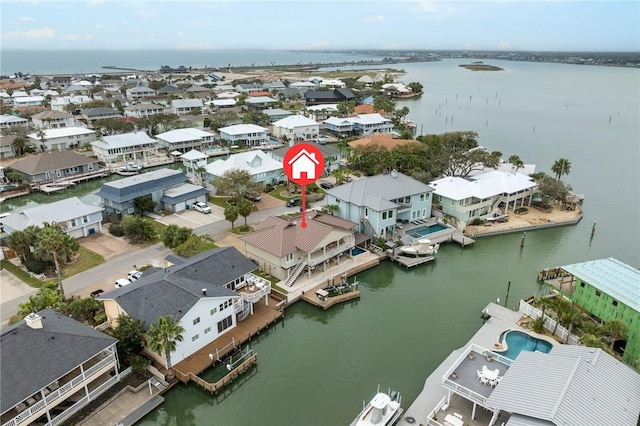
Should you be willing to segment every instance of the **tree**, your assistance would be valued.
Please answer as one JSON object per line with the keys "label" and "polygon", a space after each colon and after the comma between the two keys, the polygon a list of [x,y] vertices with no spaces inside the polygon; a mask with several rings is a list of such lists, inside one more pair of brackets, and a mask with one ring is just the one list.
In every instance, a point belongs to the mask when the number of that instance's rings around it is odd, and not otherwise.
{"label": "tree", "polygon": [[238,219],[239,215],[239,213],[236,207],[232,205],[227,205],[224,210],[224,216],[227,221],[231,222],[232,228],[234,228],[234,222]]}
{"label": "tree", "polygon": [[518,155],[513,155],[508,158],[508,163],[512,165],[514,169],[514,173],[515,173],[525,165]]}
{"label": "tree", "polygon": [[28,301],[19,305],[18,315],[22,318],[32,313],[38,312],[44,309],[49,308],[60,310],[64,307],[64,297],[60,290],[57,283],[51,282],[45,282],[36,294],[29,296]]}
{"label": "tree", "polygon": [[245,227],[248,227],[247,222],[247,218],[251,213],[254,207],[252,203],[246,199],[242,198],[237,202],[236,207],[239,215],[243,216],[244,218]]}
{"label": "tree", "polygon": [[151,220],[145,217],[134,215],[127,215],[122,221],[121,225],[125,236],[133,242],[153,241],[157,236],[155,228]]}
{"label": "tree", "polygon": [[25,152],[26,148],[29,144],[29,142],[27,138],[23,136],[17,135],[12,143],[12,146],[15,152],[18,157],[23,155]]}
{"label": "tree", "polygon": [[39,229],[36,225],[30,225],[21,231],[15,231],[10,234],[7,238],[7,244],[10,248],[14,250],[20,254],[24,254],[27,252],[29,252],[31,247],[35,246],[37,239],[37,234]]}
{"label": "tree", "polygon": [[202,186],[202,187],[206,187],[206,168],[202,166],[200,166],[195,169],[195,173],[198,177]]}
{"label": "tree", "polygon": [[355,107],[356,105],[355,101],[342,101],[337,104],[337,108],[339,116],[344,117],[351,115],[355,111]]}
{"label": "tree", "polygon": [[171,352],[175,351],[177,342],[182,342],[185,329],[180,325],[179,320],[172,318],[174,317],[169,315],[167,316],[161,316],[157,318],[156,322],[151,325],[148,335],[149,339],[148,343],[151,350],[159,354],[164,354],[166,368],[171,369]]}
{"label": "tree", "polygon": [[173,224],[166,227],[162,232],[161,237],[165,246],[169,248],[174,248],[178,246],[188,240],[193,233],[193,229],[185,227],[180,227],[174,224]]}
{"label": "tree", "polygon": [[336,204],[327,204],[321,209],[326,213],[333,215],[339,210],[339,206]]}
{"label": "tree", "polygon": [[374,101],[373,106],[375,111],[381,111],[392,112],[395,108],[395,102],[390,98],[386,95],[378,95],[374,97]]}
{"label": "tree", "polygon": [[127,365],[131,364],[131,357],[140,353],[144,347],[144,324],[141,320],[132,318],[125,314],[120,314],[117,319],[117,324],[113,331],[113,335],[118,341],[116,345],[119,356]]}
{"label": "tree", "polygon": [[238,115],[233,111],[224,110],[220,110],[211,116],[211,128],[216,130],[220,128],[225,127],[229,125],[238,121]]}
{"label": "tree", "polygon": [[62,273],[61,267],[59,263],[59,257],[64,256],[68,257],[71,254],[77,253],[79,249],[79,243],[74,239],[65,233],[61,225],[57,224],[51,224],[45,222],[43,227],[37,232],[37,241],[35,246],[34,253],[40,258],[45,259],[51,256],[54,263],[58,280],[60,291],[64,299],[65,297],[64,290],[61,277]]}
{"label": "tree", "polygon": [[40,148],[43,153],[46,147],[45,141],[46,143],[46,134],[43,128],[38,128],[36,132],[36,136],[37,136],[41,143]]}
{"label": "tree", "polygon": [[212,238],[208,235],[190,235],[188,239],[181,244],[174,248],[174,252],[178,255],[184,257],[190,257],[207,250],[209,250],[217,247],[214,242]]}
{"label": "tree", "polygon": [[22,175],[15,170],[11,168],[6,168],[4,172],[5,176],[5,177],[9,182],[14,183],[20,183],[24,180],[23,179]]}
{"label": "tree", "polygon": [[141,196],[134,199],[134,205],[137,210],[142,214],[146,212],[150,212],[154,211],[157,204],[152,198],[150,194]]}
{"label": "tree", "polygon": [[248,171],[243,169],[232,169],[219,176],[215,177],[212,182],[219,194],[226,195],[237,201],[249,194],[262,192],[263,185],[252,180],[252,177]]}
{"label": "tree", "polygon": [[584,345],[584,346],[598,348],[604,348],[605,346],[603,342],[601,337],[590,334],[583,334],[580,339],[580,343]]}
{"label": "tree", "polygon": [[568,195],[571,187],[562,183],[561,181],[555,179],[545,174],[538,182],[538,193],[541,195],[543,204],[547,206],[553,204],[557,201],[564,201]]}
{"label": "tree", "polygon": [[565,175],[569,175],[571,167],[571,164],[569,160],[564,158],[562,158],[556,161],[555,161],[551,168],[552,172],[556,175],[556,180],[560,180],[561,177]]}
{"label": "tree", "polygon": [[83,298],[76,296],[72,296],[67,302],[63,312],[64,314],[82,322],[92,325],[98,322],[101,316],[104,317],[104,310],[103,303],[92,297]]}
{"label": "tree", "polygon": [[603,329],[604,333],[609,336],[609,348],[611,352],[613,352],[615,343],[618,340],[626,338],[628,328],[626,324],[619,320],[615,319],[607,322],[604,324]]}
{"label": "tree", "polygon": [[565,340],[565,344],[568,343],[569,337],[573,330],[575,325],[579,323],[582,315],[581,312],[572,305],[568,305],[565,311],[562,315],[561,321],[563,326],[567,329],[567,335]]}
{"label": "tree", "polygon": [[249,111],[244,114],[242,119],[243,123],[248,124],[265,125],[269,125],[269,117],[264,113],[260,111]]}
{"label": "tree", "polygon": [[407,85],[411,89],[413,93],[419,93],[423,91],[423,86],[421,83],[417,82],[412,82]]}

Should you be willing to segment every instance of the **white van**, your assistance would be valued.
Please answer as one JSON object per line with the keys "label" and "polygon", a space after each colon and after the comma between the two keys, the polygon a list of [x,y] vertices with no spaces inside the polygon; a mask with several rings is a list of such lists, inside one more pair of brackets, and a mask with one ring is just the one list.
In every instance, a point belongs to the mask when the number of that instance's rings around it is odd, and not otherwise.
{"label": "white van", "polygon": [[132,282],[128,279],[122,278],[115,281],[115,288],[121,288],[125,286],[130,284]]}

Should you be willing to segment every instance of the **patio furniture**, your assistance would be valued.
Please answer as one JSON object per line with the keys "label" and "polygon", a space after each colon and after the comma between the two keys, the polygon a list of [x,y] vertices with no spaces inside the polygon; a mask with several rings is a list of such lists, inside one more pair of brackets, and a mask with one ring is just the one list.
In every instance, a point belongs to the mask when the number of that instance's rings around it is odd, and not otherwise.
{"label": "patio furniture", "polygon": [[464,426],[464,422],[462,418],[458,416],[449,414],[445,416],[444,423],[445,426]]}
{"label": "patio furniture", "polygon": [[485,384],[489,383],[489,381],[486,377],[482,376],[480,380],[483,385],[487,385]]}
{"label": "patio furniture", "polygon": [[483,374],[481,370],[477,370],[477,377],[480,381],[483,377]]}
{"label": "patio furniture", "polygon": [[493,370],[489,370],[486,366],[483,366],[482,373],[484,378],[490,381],[494,380],[498,377],[499,371],[498,369]]}

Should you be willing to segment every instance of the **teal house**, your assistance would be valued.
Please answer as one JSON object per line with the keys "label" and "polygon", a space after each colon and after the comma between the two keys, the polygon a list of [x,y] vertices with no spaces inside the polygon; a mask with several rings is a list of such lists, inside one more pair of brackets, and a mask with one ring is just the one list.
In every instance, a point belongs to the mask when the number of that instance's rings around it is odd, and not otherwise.
{"label": "teal house", "polygon": [[632,366],[640,357],[640,270],[624,263],[614,258],[607,258],[562,266],[562,269],[571,276],[571,283],[567,295],[573,302],[599,319],[605,322],[617,319],[624,323],[629,328],[626,342],[617,342],[616,347],[622,351],[624,360]]}

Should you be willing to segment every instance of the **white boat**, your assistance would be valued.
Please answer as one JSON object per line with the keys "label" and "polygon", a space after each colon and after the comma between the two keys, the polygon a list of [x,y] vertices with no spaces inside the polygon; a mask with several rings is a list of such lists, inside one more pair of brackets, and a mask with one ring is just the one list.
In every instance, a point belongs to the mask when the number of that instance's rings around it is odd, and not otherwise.
{"label": "white boat", "polygon": [[421,256],[434,255],[438,252],[439,248],[439,244],[433,245],[429,239],[420,239],[414,244],[406,246],[401,247],[400,250],[403,254],[414,256]]}
{"label": "white boat", "polygon": [[401,406],[401,399],[399,393],[391,390],[387,393],[381,392],[378,387],[378,391],[371,401],[366,405],[360,413],[349,426],[368,426],[372,425],[389,426],[396,424],[400,418],[404,410]]}
{"label": "white boat", "polygon": [[116,171],[117,174],[126,176],[130,175],[134,175],[138,173],[142,170],[143,166],[142,164],[134,161],[133,162],[129,162],[123,166],[119,167]]}

